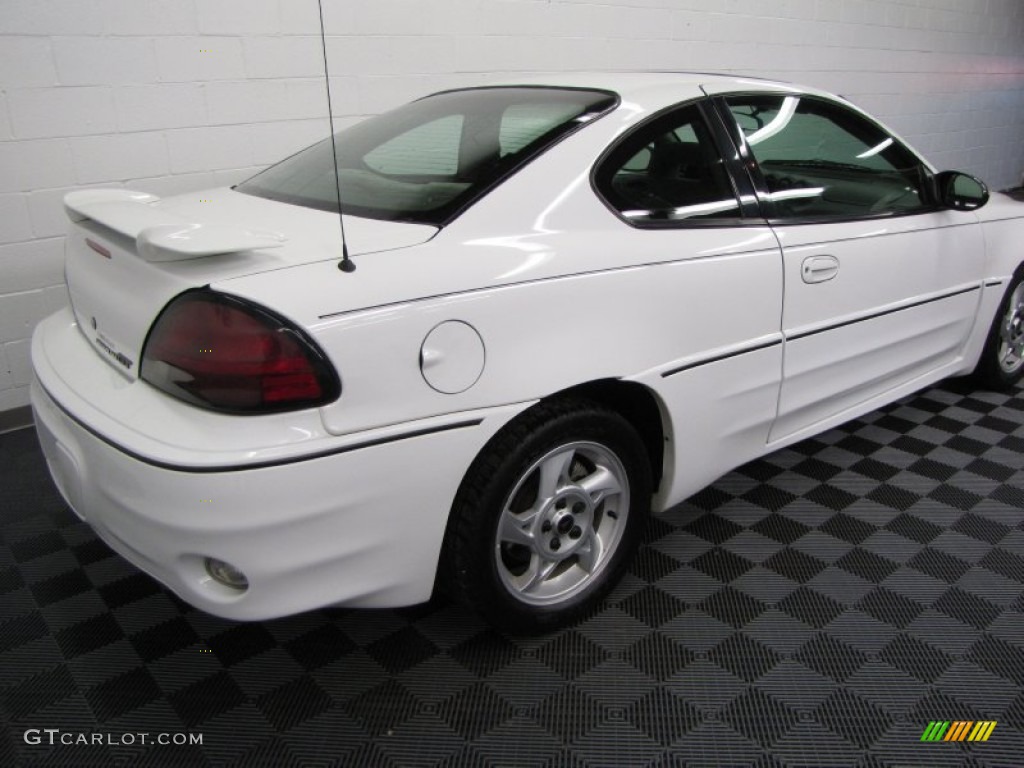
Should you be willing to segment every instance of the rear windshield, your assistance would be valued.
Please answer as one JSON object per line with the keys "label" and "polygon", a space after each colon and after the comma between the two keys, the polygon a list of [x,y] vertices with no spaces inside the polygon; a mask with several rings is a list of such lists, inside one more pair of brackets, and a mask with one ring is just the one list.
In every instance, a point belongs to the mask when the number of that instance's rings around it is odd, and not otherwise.
{"label": "rear windshield", "polygon": [[307,148],[240,184],[236,189],[244,193],[325,211],[338,212],[338,186],[344,213],[371,218],[442,225],[479,196],[563,136],[613,107],[617,98],[608,92],[579,89],[528,87],[501,87],[451,91],[429,96],[336,133],[338,184],[335,178],[330,138]]}

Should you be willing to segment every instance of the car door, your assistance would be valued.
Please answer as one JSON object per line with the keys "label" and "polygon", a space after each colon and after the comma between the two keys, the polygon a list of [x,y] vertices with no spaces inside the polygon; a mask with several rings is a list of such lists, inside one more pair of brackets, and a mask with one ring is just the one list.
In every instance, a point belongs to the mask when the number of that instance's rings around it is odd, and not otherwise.
{"label": "car door", "polygon": [[637,319],[648,313],[659,319],[650,326],[651,338],[636,338],[637,346],[652,343],[659,349],[660,364],[634,379],[654,390],[670,417],[672,437],[666,444],[666,475],[656,505],[665,509],[741,462],[762,454],[776,410],[782,373],[782,256],[775,236],[760,213],[752,186],[726,133],[708,101],[683,103],[661,112],[623,136],[598,162],[593,176],[594,188],[607,207],[630,227],[608,230],[601,247],[625,253],[636,263],[665,265],[650,271],[642,294],[635,294]]}
{"label": "car door", "polygon": [[974,213],[941,209],[935,202],[930,168],[884,128],[851,107],[823,97],[787,92],[761,93],[717,97],[720,113],[748,161],[761,203],[783,249],[784,272],[783,333],[785,341],[783,379],[778,414],[770,435],[770,443],[820,429],[826,420],[836,421],[873,401],[933,381],[956,366],[974,321],[983,276],[984,241]]}

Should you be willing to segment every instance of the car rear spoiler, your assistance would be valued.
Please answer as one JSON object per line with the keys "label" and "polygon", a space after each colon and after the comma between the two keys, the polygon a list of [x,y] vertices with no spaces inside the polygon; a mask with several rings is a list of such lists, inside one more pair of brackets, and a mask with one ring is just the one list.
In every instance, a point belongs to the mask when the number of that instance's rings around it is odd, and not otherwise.
{"label": "car rear spoiler", "polygon": [[91,220],[111,230],[136,241],[137,252],[145,261],[156,262],[175,261],[255,249],[277,247],[285,242],[286,237],[273,232],[190,222],[151,206],[161,198],[151,194],[123,189],[100,189],[71,192],[64,197],[64,209],[73,222]]}

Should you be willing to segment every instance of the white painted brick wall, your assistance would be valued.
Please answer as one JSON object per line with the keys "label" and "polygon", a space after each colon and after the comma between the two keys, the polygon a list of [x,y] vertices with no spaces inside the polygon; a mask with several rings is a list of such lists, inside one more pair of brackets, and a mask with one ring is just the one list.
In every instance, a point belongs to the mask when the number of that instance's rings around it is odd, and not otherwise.
{"label": "white painted brick wall", "polygon": [[[434,90],[509,72],[584,69],[691,69],[756,74],[808,83],[843,93],[885,120],[939,165],[977,173],[998,189],[1019,182],[1024,161],[1024,0],[433,0],[324,0],[335,112],[340,126]],[[165,195],[234,182],[326,134],[326,113],[316,0],[0,0],[0,411],[27,403],[28,339],[36,322],[66,300],[61,282],[64,221],[60,200],[67,191],[87,185],[126,186]]]}
{"label": "white painted brick wall", "polygon": [[58,137],[117,133],[117,128],[111,89],[106,87],[58,87],[7,90],[13,131],[17,140],[51,137]]}
{"label": "white painted brick wall", "polygon": [[230,37],[173,36],[156,39],[154,43],[158,66],[159,80],[163,82],[193,82],[204,83],[208,81],[227,79],[241,80],[246,78],[243,53],[242,38]]}
{"label": "white painted brick wall", "polygon": [[5,291],[9,293],[17,293],[59,285],[63,276],[64,237],[51,237],[32,240],[0,246],[0,273],[3,277]]}
{"label": "white painted brick wall", "polygon": [[0,91],[0,141],[2,141],[13,138],[13,134],[9,118],[9,111],[7,105],[7,98],[5,92]]}
{"label": "white painted brick wall", "polygon": [[75,138],[70,140],[77,181],[84,184],[96,184],[119,180],[133,176],[151,176],[168,174],[169,168],[166,142],[159,131],[138,133],[125,133]]}
{"label": "white painted brick wall", "polygon": [[113,92],[118,126],[121,131],[159,131],[173,128],[199,126],[208,124],[206,83],[161,83],[115,88]]}
{"label": "white painted brick wall", "polygon": [[[46,37],[19,37],[3,33],[0,37],[0,88],[6,89],[57,85],[58,80],[51,42]],[[4,27],[0,27],[5,32],[10,31]]]}
{"label": "white painted brick wall", "polygon": [[72,184],[75,178],[71,152],[68,139],[48,139],[43,140],[8,141],[0,143],[0,192],[29,192],[35,189],[48,188]]}
{"label": "white painted brick wall", "polygon": [[152,40],[148,38],[118,37],[109,36],[97,37],[76,36],[72,37],[56,37],[52,39],[54,57],[56,61],[58,78],[61,85],[113,85],[150,83],[156,81],[157,65]]}

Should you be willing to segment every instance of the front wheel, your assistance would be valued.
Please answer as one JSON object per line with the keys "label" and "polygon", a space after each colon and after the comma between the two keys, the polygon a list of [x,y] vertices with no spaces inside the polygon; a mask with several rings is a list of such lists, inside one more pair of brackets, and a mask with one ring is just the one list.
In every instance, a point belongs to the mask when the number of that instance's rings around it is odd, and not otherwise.
{"label": "front wheel", "polygon": [[974,375],[979,384],[997,390],[1008,389],[1017,383],[1024,375],[1024,265],[1015,272],[1005,296],[999,307]]}
{"label": "front wheel", "polygon": [[646,449],[635,429],[618,413],[585,400],[567,400],[537,405],[509,424],[492,440],[470,468],[455,501],[447,534],[445,557],[453,589],[494,625],[515,633],[546,631],[570,623],[588,612],[616,582],[637,544],[639,532],[650,507],[651,473]]}

